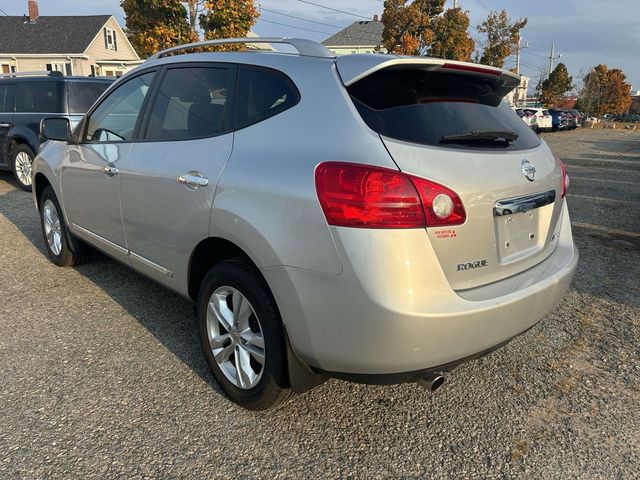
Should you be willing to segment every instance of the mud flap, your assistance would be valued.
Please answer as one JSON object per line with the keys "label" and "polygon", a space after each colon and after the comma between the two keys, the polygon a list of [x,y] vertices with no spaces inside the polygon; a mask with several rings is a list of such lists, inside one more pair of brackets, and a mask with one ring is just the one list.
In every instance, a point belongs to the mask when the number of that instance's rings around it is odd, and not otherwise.
{"label": "mud flap", "polygon": [[291,389],[296,393],[303,393],[312,389],[326,381],[328,377],[315,372],[299,358],[292,348],[290,342],[288,334],[283,328],[285,337],[287,352],[288,375]]}

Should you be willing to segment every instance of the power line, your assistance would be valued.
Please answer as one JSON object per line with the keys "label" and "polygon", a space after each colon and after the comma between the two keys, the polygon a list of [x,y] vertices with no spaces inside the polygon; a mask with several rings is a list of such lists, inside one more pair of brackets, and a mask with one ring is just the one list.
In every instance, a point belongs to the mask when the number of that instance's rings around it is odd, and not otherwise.
{"label": "power line", "polygon": [[326,9],[332,11],[345,14],[364,19],[369,20],[369,17],[367,17],[347,11],[337,9],[323,5],[311,2],[307,0],[296,0],[300,2],[318,7]]}
{"label": "power line", "polygon": [[340,34],[340,32],[334,33],[300,27],[293,25],[285,23],[278,22],[262,19],[264,18],[259,18],[258,21],[287,27],[310,32],[328,35],[331,36],[339,34],[344,37],[352,39],[356,39],[369,41],[371,39],[348,34],[346,33]]}
{"label": "power line", "polygon": [[323,34],[328,35],[334,35],[333,33],[322,31],[310,29],[302,27],[298,27],[293,25],[277,22],[263,19],[264,18],[259,18],[258,21],[287,27],[315,33]]}
{"label": "power line", "polygon": [[487,7],[479,0],[474,0],[474,1],[487,11],[490,12],[492,11]]}
{"label": "power line", "polygon": [[[349,28],[349,32],[357,32],[369,35],[372,33],[361,29],[351,28],[348,26],[345,27],[312,20],[308,18],[303,17],[282,12],[263,7],[260,7],[260,10],[279,15],[291,18],[329,27],[341,29],[333,35],[338,35],[343,29]],[[343,36],[360,39],[369,41],[371,38],[357,36],[344,33],[341,35]],[[294,27],[296,26],[290,25],[290,26]]]}
{"label": "power line", "polygon": [[536,54],[531,52],[522,52],[525,54],[542,58],[548,59],[549,57],[545,55]]}
{"label": "power line", "polygon": [[334,28],[338,28],[342,30],[344,27],[339,26],[317,21],[312,20],[298,16],[285,13],[269,9],[264,7],[260,7],[260,10],[275,14],[281,15],[287,17],[304,21],[320,25],[327,26]]}

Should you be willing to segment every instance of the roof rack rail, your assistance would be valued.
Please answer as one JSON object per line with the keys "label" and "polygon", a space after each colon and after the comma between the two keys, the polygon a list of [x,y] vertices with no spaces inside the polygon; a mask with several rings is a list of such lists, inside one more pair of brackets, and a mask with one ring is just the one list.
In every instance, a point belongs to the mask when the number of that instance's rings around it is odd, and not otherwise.
{"label": "roof rack rail", "polygon": [[15,78],[24,77],[45,76],[58,77],[62,77],[65,75],[61,72],[57,71],[48,71],[29,71],[6,73],[0,74],[0,78]]}
{"label": "roof rack rail", "polygon": [[333,58],[334,54],[321,44],[317,42],[305,39],[285,37],[255,37],[251,38],[234,38],[210,40],[186,44],[169,48],[158,52],[147,60],[153,60],[162,58],[172,53],[184,50],[214,45],[235,44],[255,44],[259,43],[278,44],[287,44],[293,46],[301,56],[306,56],[326,58]]}

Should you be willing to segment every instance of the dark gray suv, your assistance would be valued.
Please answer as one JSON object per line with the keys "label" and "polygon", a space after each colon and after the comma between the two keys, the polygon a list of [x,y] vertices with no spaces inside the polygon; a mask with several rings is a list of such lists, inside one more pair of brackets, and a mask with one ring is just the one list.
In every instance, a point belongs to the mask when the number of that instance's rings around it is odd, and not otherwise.
{"label": "dark gray suv", "polygon": [[115,79],[87,77],[67,77],[57,72],[45,73],[35,75],[27,73],[15,73],[0,76],[0,170],[11,170],[20,186],[27,191],[31,191],[31,165],[40,145],[39,131],[41,118],[54,115],[68,117],[73,128],[77,124],[95,101]]}

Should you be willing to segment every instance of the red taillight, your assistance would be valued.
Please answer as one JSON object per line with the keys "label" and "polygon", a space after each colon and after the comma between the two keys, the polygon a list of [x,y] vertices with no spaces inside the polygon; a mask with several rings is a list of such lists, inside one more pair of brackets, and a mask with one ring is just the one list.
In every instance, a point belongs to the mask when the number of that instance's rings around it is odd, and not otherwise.
{"label": "red taillight", "polygon": [[561,194],[561,198],[565,198],[569,185],[569,179],[568,175],[566,171],[566,167],[562,161],[558,159],[559,162],[561,167],[562,175],[562,183]]}
{"label": "red taillight", "polygon": [[[318,197],[328,223],[337,226],[369,228],[422,228],[426,226],[452,225],[464,222],[464,210],[458,196],[452,191],[432,182],[416,177],[411,177],[397,170],[358,164],[328,162],[320,164],[316,169],[315,180]],[[451,206],[443,196],[438,199],[435,212],[433,202],[439,194],[451,197]]]}
{"label": "red taillight", "polygon": [[[451,190],[441,185],[431,181],[417,177],[411,176],[411,180],[415,186],[419,193],[421,202],[424,210],[427,226],[447,226],[458,225],[464,223],[466,219],[466,214],[462,202],[457,194]],[[448,208],[444,211],[442,209],[443,199]]]}

